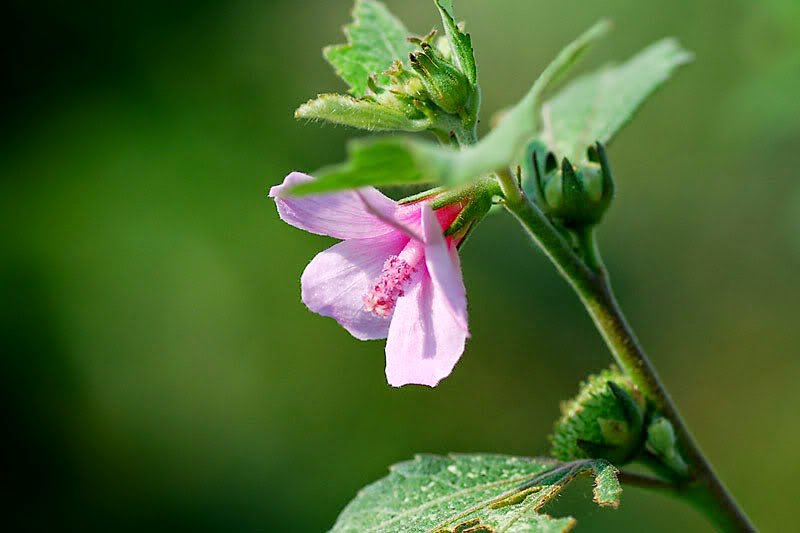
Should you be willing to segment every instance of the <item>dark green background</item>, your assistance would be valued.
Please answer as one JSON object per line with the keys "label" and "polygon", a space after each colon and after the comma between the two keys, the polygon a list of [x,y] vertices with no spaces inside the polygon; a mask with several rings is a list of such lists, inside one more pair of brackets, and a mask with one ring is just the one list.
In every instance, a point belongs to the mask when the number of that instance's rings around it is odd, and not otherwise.
{"label": "dark green background", "polygon": [[[299,275],[311,257],[333,241],[301,232],[281,223],[265,191],[293,169],[309,171],[344,157],[344,140],[359,133],[294,122],[292,109],[317,93],[343,89],[319,54],[322,45],[341,41],[340,26],[349,19],[350,0],[59,3],[15,1],[3,18],[6,64],[0,156],[0,287],[4,478],[11,490],[1,519],[20,529],[251,531],[322,531],[360,486],[385,474],[386,466],[418,452],[492,451],[531,455],[544,452],[550,423],[582,377],[609,364],[609,355],[568,287],[505,214],[488,219],[462,253],[473,337],[459,366],[437,389],[392,389],[384,382],[382,342],[357,342],[332,321],[309,313],[299,300]],[[800,123],[800,12],[797,1],[460,1],[456,4],[475,41],[484,93],[484,125],[493,112],[517,100],[559,48],[603,15],[613,17],[617,29],[584,63],[583,69],[629,55],[658,38],[675,34],[698,58],[650,102],[610,149],[620,194],[599,235],[623,305],[703,446],[734,493],[764,531],[785,531],[796,524],[800,329],[800,183],[796,173]],[[619,511],[599,510],[586,503],[590,488],[585,482],[558,502],[555,511],[576,512],[585,531],[705,531],[708,526],[695,512],[660,496],[627,489]],[[437,22],[431,1],[388,1],[415,32],[425,33]]]}

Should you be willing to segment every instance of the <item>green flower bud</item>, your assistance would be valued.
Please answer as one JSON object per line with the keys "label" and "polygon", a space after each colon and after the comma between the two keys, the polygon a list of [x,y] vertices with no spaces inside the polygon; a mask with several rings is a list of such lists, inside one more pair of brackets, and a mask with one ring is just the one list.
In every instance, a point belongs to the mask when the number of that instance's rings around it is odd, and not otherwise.
{"label": "green flower bud", "polygon": [[464,111],[473,93],[472,87],[464,74],[455,66],[446,60],[437,49],[433,48],[428,42],[420,42],[421,52],[409,54],[411,68],[418,74],[431,102],[449,114],[459,114]]}
{"label": "green flower bud", "polygon": [[562,160],[560,168],[553,153],[548,153],[544,163],[544,168],[540,167],[536,152],[533,153],[533,162],[540,203],[548,215],[558,220],[566,227],[572,229],[593,225],[598,223],[609,206],[614,194],[614,184],[604,147],[599,142],[587,150],[588,160],[578,165],[573,165],[566,157]]}
{"label": "green flower bud", "polygon": [[[407,70],[401,61],[397,59],[385,73],[390,77],[390,83],[387,88],[389,92],[398,96],[413,99],[421,100],[427,98],[424,86],[418,75],[412,71]],[[379,88],[375,78],[371,77],[368,84],[373,93],[378,93],[384,90]]]}
{"label": "green flower bud", "polygon": [[399,131],[418,132],[433,128],[435,117],[433,111],[422,103],[428,98],[425,89],[418,75],[404,68],[402,62],[396,61],[386,73],[392,82],[386,86],[381,86],[374,75],[367,79],[368,91],[361,99],[349,95],[327,94],[321,95],[298,108],[295,113],[295,118],[325,121],[372,131]]}
{"label": "green flower bud", "polygon": [[648,428],[648,437],[647,441],[648,447],[652,452],[659,455],[667,453],[675,447],[676,442],[676,438],[673,427],[667,419],[660,417],[654,420]]}
{"label": "green flower bud", "polygon": [[688,466],[678,450],[677,439],[672,424],[665,418],[661,417],[657,417],[649,425],[647,431],[647,441],[646,446],[648,451],[652,454],[671,470],[682,477],[688,476]]}
{"label": "green flower bud", "polygon": [[616,464],[624,464],[632,459],[644,444],[643,426],[646,404],[643,396],[628,377],[614,367],[592,376],[581,384],[578,396],[562,405],[562,416],[556,423],[550,439],[553,456],[564,461],[586,458],[604,458]]}

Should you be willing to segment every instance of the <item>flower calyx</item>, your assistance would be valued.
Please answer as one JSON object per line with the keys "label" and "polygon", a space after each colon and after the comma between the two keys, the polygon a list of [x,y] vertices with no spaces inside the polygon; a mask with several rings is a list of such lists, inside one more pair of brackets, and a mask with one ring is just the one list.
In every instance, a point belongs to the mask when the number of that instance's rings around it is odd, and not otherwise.
{"label": "flower calyx", "polygon": [[577,397],[562,404],[562,416],[556,423],[550,438],[553,456],[564,461],[589,458],[602,458],[620,466],[634,459],[643,447],[645,439],[644,425],[646,417],[647,404],[642,394],[629,378],[613,367],[591,377],[581,384]]}
{"label": "flower calyx", "polygon": [[536,152],[533,153],[533,163],[539,204],[548,216],[557,221],[567,229],[577,230],[596,225],[601,219],[610,204],[615,192],[615,185],[604,146],[599,142],[587,148],[587,159],[575,165],[565,157],[559,166],[555,154],[549,152],[541,166]]}
{"label": "flower calyx", "polygon": [[489,212],[493,205],[495,196],[500,193],[496,181],[491,178],[474,182],[464,187],[453,189],[447,189],[443,187],[437,187],[403,199],[398,202],[401,206],[421,201],[430,201],[433,209],[437,210],[456,205],[460,208],[456,217],[445,229],[444,233],[445,237],[452,238],[460,247],[478,224]]}
{"label": "flower calyx", "polygon": [[411,67],[426,90],[429,101],[434,105],[448,114],[466,118],[469,111],[469,106],[474,90],[465,75],[444,55],[439,47],[434,47],[426,40],[419,41],[420,51],[410,54],[409,59]]}

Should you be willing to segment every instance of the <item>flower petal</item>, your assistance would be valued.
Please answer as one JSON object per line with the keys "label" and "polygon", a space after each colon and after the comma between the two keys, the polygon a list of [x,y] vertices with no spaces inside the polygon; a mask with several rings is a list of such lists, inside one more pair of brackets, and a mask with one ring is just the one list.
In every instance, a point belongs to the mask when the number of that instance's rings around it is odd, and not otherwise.
{"label": "flower petal", "polygon": [[287,176],[281,185],[274,186],[270,189],[269,196],[275,199],[280,217],[289,224],[312,233],[329,236],[340,239],[352,239],[376,237],[396,231],[394,227],[384,222],[369,210],[375,210],[388,219],[394,219],[398,207],[396,203],[372,187],[363,188],[357,192],[352,190],[328,194],[322,194],[297,197],[286,196],[285,191],[296,184],[303,183],[315,178],[298,172],[293,172]]}
{"label": "flower petal", "polygon": [[366,239],[354,239],[341,242],[318,254],[306,268],[301,278],[302,301],[311,310],[323,316],[332,317],[357,339],[364,340],[386,338],[389,327],[389,320],[364,311],[364,299],[376,279],[380,276],[384,263],[390,256],[398,254],[408,241],[408,237],[398,232],[390,235]]}
{"label": "flower petal", "polygon": [[443,234],[442,229],[436,216],[429,205],[423,205],[421,215],[423,236],[425,247],[425,259],[427,267],[437,292],[442,294],[455,321],[464,331],[468,331],[467,320],[467,306],[466,293],[463,281],[458,254],[455,246],[449,246]]}
{"label": "flower petal", "polygon": [[440,380],[449,375],[462,355],[468,333],[456,321],[444,296],[433,282],[425,267],[422,266],[404,295],[398,300],[389,329],[386,347],[386,374],[389,384],[395,387],[411,384],[436,386]]}

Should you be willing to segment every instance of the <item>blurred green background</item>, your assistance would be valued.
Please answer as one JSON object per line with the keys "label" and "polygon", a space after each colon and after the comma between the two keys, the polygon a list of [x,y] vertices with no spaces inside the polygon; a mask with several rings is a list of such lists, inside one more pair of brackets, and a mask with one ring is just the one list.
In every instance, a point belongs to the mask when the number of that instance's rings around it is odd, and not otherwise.
{"label": "blurred green background", "polygon": [[[0,203],[0,325],[5,494],[3,520],[17,530],[323,531],[362,485],[384,475],[387,466],[419,452],[490,451],[532,455],[546,452],[546,437],[561,400],[574,393],[579,379],[611,362],[598,334],[566,285],[505,214],[486,220],[462,254],[474,335],[459,366],[437,389],[390,389],[383,377],[383,343],[355,341],[332,321],[309,313],[299,301],[299,276],[307,261],[333,241],[301,232],[281,222],[265,191],[293,169],[309,171],[343,158],[345,140],[360,133],[294,122],[292,109],[317,93],[343,89],[318,50],[342,39],[340,27],[349,20],[350,0],[284,1],[220,0],[58,3],[15,0],[3,18],[4,54],[11,69],[4,82]],[[796,155],[800,134],[800,4],[794,0],[504,1],[459,0],[456,5],[476,44],[484,92],[484,125],[492,113],[518,99],[560,47],[601,16],[612,16],[617,28],[582,65],[584,69],[629,56],[656,39],[675,34],[698,58],[653,99],[610,149],[620,195],[601,230],[601,241],[623,305],[704,448],[753,520],[765,531],[790,530],[798,497],[800,374],[800,183]],[[694,511],[663,497],[627,488],[619,511],[597,510],[588,501],[589,485],[574,486],[553,511],[578,513],[581,531],[707,531],[707,525]],[[438,21],[430,0],[387,1],[414,32],[425,33]]]}

